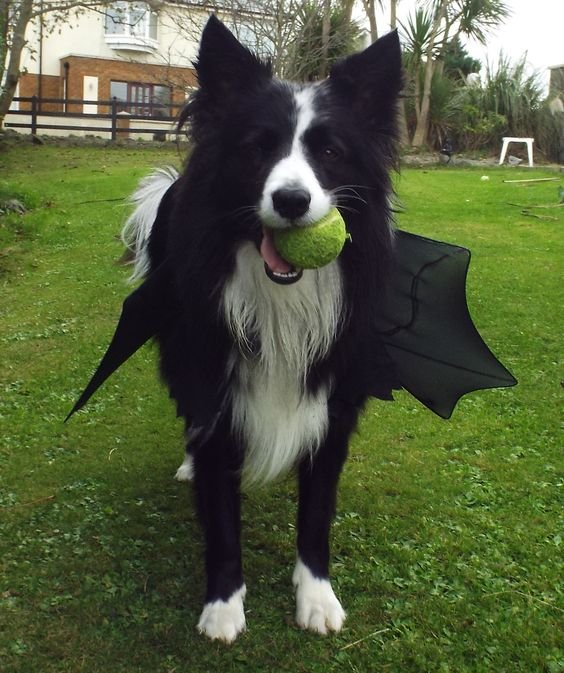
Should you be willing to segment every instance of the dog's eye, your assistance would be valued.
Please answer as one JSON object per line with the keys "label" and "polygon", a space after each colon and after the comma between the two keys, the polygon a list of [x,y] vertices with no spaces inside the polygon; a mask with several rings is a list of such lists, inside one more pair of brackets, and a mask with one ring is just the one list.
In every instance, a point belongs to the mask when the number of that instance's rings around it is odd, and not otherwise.
{"label": "dog's eye", "polygon": [[324,124],[316,124],[307,129],[304,135],[304,144],[311,155],[319,162],[323,164],[333,163],[337,160],[344,158],[346,154],[346,145],[342,138],[330,127]]}
{"label": "dog's eye", "polygon": [[322,151],[322,155],[325,160],[332,161],[338,159],[341,153],[334,147],[330,146],[325,146]]}

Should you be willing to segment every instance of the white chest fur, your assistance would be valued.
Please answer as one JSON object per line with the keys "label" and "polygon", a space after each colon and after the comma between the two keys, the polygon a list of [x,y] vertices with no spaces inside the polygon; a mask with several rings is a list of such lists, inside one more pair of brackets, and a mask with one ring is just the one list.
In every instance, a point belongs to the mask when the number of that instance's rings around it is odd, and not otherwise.
{"label": "white chest fur", "polygon": [[[246,482],[267,482],[288,470],[303,456],[315,451],[323,440],[327,431],[330,384],[321,386],[315,394],[308,393],[304,382],[311,364],[326,355],[337,336],[342,317],[342,288],[340,271],[337,261],[319,270],[305,270],[301,281],[289,286],[278,285],[266,277],[262,259],[253,244],[242,245],[237,255],[236,271],[224,290],[223,303],[224,314],[236,343],[234,354],[235,380],[232,396],[232,427],[242,438],[245,448],[244,478]],[[254,355],[246,355],[249,341],[258,341],[260,348]]]}

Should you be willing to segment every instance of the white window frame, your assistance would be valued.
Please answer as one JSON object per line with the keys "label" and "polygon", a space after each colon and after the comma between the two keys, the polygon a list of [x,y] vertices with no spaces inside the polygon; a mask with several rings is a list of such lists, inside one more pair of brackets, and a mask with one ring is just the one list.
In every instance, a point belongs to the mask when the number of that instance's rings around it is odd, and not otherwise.
{"label": "white window frame", "polygon": [[[152,51],[158,49],[157,30],[157,14],[146,2],[128,2],[124,0],[119,0],[112,3],[106,14],[105,25],[105,40],[107,45],[117,50]],[[107,30],[111,25],[114,30]]]}

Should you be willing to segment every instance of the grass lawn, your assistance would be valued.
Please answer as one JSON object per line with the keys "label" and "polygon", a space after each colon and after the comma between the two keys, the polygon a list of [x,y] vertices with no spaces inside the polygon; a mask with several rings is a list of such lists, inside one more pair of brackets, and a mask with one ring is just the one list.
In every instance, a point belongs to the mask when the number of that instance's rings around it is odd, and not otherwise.
{"label": "grass lawn", "polygon": [[[435,417],[405,392],[394,403],[372,402],[366,409],[343,477],[332,545],[335,588],[349,614],[341,634],[325,638],[303,633],[294,625],[291,580],[294,558],[295,485],[292,478],[244,497],[244,558],[248,590],[247,631],[231,648],[208,642],[195,632],[202,599],[202,544],[187,488],[171,479],[184,453],[181,426],[155,372],[155,350],[146,346],[106,383],[86,409],[64,426],[63,420],[105,350],[126,293],[127,269],[115,263],[123,252],[117,236],[126,211],[122,200],[150,167],[180,161],[170,148],[81,148],[25,145],[0,150],[0,196],[17,195],[30,209],[27,214],[0,216],[0,670],[6,673],[173,673],[258,671],[287,672],[555,673],[564,670],[562,570],[562,392],[564,208],[532,208],[556,203],[563,175],[541,169],[404,169],[396,182],[403,209],[398,222],[404,229],[471,247],[473,253],[468,292],[473,317],[490,346],[521,382],[517,388],[475,393],[462,400],[450,422]],[[557,177],[561,182],[504,183],[504,179]]]}

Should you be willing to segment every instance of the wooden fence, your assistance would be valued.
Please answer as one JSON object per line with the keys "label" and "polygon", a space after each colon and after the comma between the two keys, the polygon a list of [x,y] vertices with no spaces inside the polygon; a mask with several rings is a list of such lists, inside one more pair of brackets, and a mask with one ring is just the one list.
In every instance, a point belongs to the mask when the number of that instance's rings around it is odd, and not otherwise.
{"label": "wooden fence", "polygon": [[[40,98],[34,97],[16,97],[17,109],[11,109],[6,117],[4,127],[19,130],[28,130],[33,136],[42,133],[49,135],[68,135],[72,132],[82,135],[92,134],[110,138],[114,141],[120,138],[151,135],[154,140],[163,140],[176,135],[177,116],[183,106],[178,104],[163,105],[154,103],[126,104],[114,98],[110,100],[97,100]],[[129,112],[127,108],[134,110],[142,109],[143,114]],[[71,111],[88,109],[87,112]]]}

